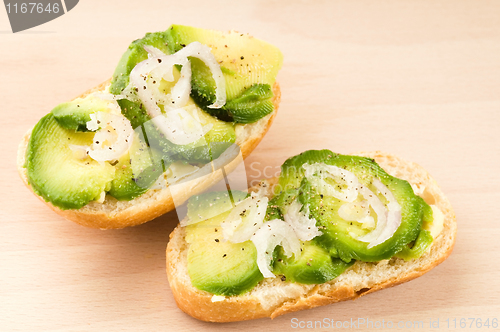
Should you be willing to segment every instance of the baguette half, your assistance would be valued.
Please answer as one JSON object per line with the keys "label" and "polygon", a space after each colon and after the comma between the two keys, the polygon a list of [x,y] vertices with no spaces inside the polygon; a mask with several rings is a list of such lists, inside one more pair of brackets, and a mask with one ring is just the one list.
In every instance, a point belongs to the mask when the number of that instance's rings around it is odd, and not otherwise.
{"label": "baguette half", "polygon": [[[168,189],[151,189],[142,195],[130,201],[119,201],[107,194],[103,203],[93,201],[79,209],[63,210],[46,201],[34,192],[28,181],[26,169],[24,168],[26,151],[30,136],[31,130],[23,136],[18,149],[17,166],[21,178],[27,187],[42,201],[54,211],[65,218],[87,227],[106,229],[117,229],[142,224],[175,209],[174,201]],[[281,95],[279,84],[275,83],[273,87],[273,99],[274,111],[268,115],[254,123],[244,125],[236,124],[236,143],[240,148],[243,158],[247,157],[257,146],[269,129],[277,113]],[[223,173],[219,170],[201,178],[197,181],[192,181],[178,184],[176,190],[182,194],[176,196],[176,203],[184,202],[193,195],[198,194],[223,179]],[[108,80],[78,96],[82,98],[94,92],[104,91],[110,80]],[[241,160],[236,158],[224,167],[226,173],[234,170]]]}
{"label": "baguette half", "polygon": [[[317,285],[308,285],[285,282],[279,278],[265,279],[249,292],[239,296],[226,297],[223,301],[212,302],[212,294],[199,290],[192,285],[187,270],[187,254],[189,245],[185,242],[185,229],[179,226],[171,233],[166,252],[167,259],[166,270],[172,292],[179,308],[193,317],[204,321],[217,322],[229,322],[269,317],[273,318],[284,314],[346,300],[354,299],[372,292],[397,285],[421,276],[445,260],[450,254],[454,246],[457,228],[455,215],[450,203],[429,173],[419,165],[382,152],[368,152],[357,154],[372,158],[391,175],[408,181],[414,189],[415,193],[422,197],[427,203],[436,205],[444,214],[444,228],[434,241],[430,250],[417,259],[406,261],[396,258],[375,263],[357,262],[338,277],[326,283]],[[269,197],[278,179],[269,180]]]}

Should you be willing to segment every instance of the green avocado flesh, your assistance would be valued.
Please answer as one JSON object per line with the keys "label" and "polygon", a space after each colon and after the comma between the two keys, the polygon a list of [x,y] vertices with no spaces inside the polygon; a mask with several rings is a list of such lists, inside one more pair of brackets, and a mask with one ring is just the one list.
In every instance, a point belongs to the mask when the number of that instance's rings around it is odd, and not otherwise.
{"label": "green avocado flesh", "polygon": [[[395,256],[403,259],[409,261],[409,260],[419,258],[423,253],[427,251],[432,244],[433,238],[430,231],[422,228],[416,240],[410,243],[399,252]],[[432,208],[427,204],[424,206],[423,223],[422,227],[426,224],[430,224],[434,221]]]}
{"label": "green avocado flesh", "polygon": [[238,203],[245,199],[248,195],[247,193],[240,191],[229,191],[225,192],[210,192],[199,195],[196,195],[190,198],[187,205],[188,209],[187,215],[190,220],[196,222],[206,220],[212,218],[230,210]]}
{"label": "green avocado flesh", "polygon": [[[278,72],[282,65],[283,57],[279,49],[265,42],[249,36],[234,32],[227,33],[177,25],[173,25],[166,31],[146,34],[144,38],[134,41],[123,55],[115,71],[109,91],[114,94],[121,94],[129,83],[129,75],[136,64],[147,59],[147,52],[142,48],[146,45],[156,47],[166,54],[174,53],[191,43],[197,41],[210,47],[213,54],[219,63],[225,79],[227,100],[226,105],[219,109],[207,107],[215,102],[215,82],[209,69],[202,61],[194,57],[190,58],[192,70],[191,97],[206,112],[222,120],[230,122],[251,123],[256,121],[273,111],[272,99],[273,95],[272,88]],[[148,121],[149,117],[141,103],[129,98],[118,101],[123,113],[131,122],[134,128]],[[168,93],[173,84],[163,81],[161,85],[163,92]]]}
{"label": "green avocado flesh", "polygon": [[[301,255],[286,257],[283,247],[277,246],[273,254],[272,268],[274,274],[283,281],[305,284],[321,284],[335,279],[357,261],[374,262],[395,257],[407,260],[418,258],[428,250],[433,240],[430,231],[424,229],[433,222],[433,209],[415,194],[407,181],[390,176],[373,160],[365,157],[341,155],[327,150],[311,150],[291,158],[282,165],[282,172],[273,197],[269,202],[266,213],[265,221],[276,219],[284,220],[290,204],[296,200],[302,205],[301,212],[309,211],[308,218],[314,218],[321,234],[308,241],[301,241]],[[229,193],[211,193],[191,198],[188,204],[188,216],[191,221],[204,220],[186,227],[186,241],[190,244],[188,254],[188,271],[194,286],[217,295],[237,295],[249,290],[263,278],[256,264],[256,250],[251,241],[238,244],[225,241],[222,232],[221,224],[229,214],[232,205]],[[312,164],[317,163],[336,166],[353,173],[362,186],[369,188],[380,200],[387,210],[389,202],[374,186],[374,179],[378,179],[389,189],[401,208],[401,224],[392,236],[382,243],[369,248],[369,243],[357,239],[372,231],[376,225],[367,226],[355,221],[348,221],[341,218],[338,211],[345,202],[334,197],[320,193],[305,176],[304,163]],[[341,179],[333,178],[325,178],[328,183],[339,187],[345,186]],[[370,206],[370,214],[377,223],[377,215]],[[239,199],[245,199],[245,193],[240,193]],[[362,195],[357,195],[356,204]]]}
{"label": "green avocado flesh", "polygon": [[[201,121],[212,125],[212,129],[199,141],[186,145],[177,145],[167,140],[164,136],[150,121],[151,120],[142,104],[131,97],[132,100],[124,99],[117,100],[123,114],[130,121],[133,128],[138,128],[143,131],[148,144],[161,154],[160,159],[164,159],[169,163],[176,160],[205,163],[217,158],[226,148],[235,142],[236,138],[234,124],[218,120],[195,105],[192,101],[184,108],[192,114],[196,112]],[[147,59],[147,52],[142,48],[146,45],[154,46],[168,55],[167,40],[167,32],[148,33],[144,38],[134,41],[122,57],[113,76],[109,92],[120,95],[129,83],[129,75],[136,64]],[[167,94],[173,86],[170,82],[162,81],[160,87]]]}
{"label": "green avocado flesh", "polygon": [[227,33],[179,25],[173,25],[166,31],[168,40],[167,42],[170,53],[175,53],[192,42],[197,41],[210,47],[221,68],[225,78],[227,102],[225,106],[220,109],[207,108],[215,102],[215,82],[207,66],[200,59],[190,58],[193,72],[192,79],[192,98],[204,109],[211,114],[223,120],[244,123],[252,123],[273,111],[272,96],[272,87],[283,61],[282,53],[274,46],[251,36],[232,31]]}
{"label": "green avocado flesh", "polygon": [[[282,175],[279,181],[279,188],[300,188],[298,198],[301,203],[309,206],[311,216],[317,220],[317,225],[321,227],[324,234],[312,240],[346,262],[350,262],[353,259],[365,261],[378,261],[391,258],[408,244],[416,239],[421,229],[424,211],[428,205],[418,196],[414,194],[410,184],[406,181],[390,176],[377,164],[371,159],[362,157],[339,155],[327,150],[312,150],[289,159],[282,165]],[[339,209],[345,202],[334,197],[320,194],[304,176],[304,170],[301,166],[305,163],[312,164],[317,162],[332,165],[345,169],[355,174],[360,183],[376,193],[372,183],[373,178],[378,178],[392,193],[401,207],[402,219],[401,224],[393,236],[384,242],[369,249],[367,243],[356,239],[368,233],[370,229],[364,228],[356,222],[343,220],[338,214]],[[384,202],[384,198],[379,194],[379,198]],[[377,215],[372,211],[373,216]]]}
{"label": "green avocado flesh", "polygon": [[[110,102],[92,95],[56,106],[47,117],[43,118],[35,128],[30,139],[26,164],[29,181],[37,193],[60,208],[77,209],[101,197],[104,192],[119,200],[131,200],[141,195],[175,162],[198,165],[208,163],[216,159],[236,141],[235,122],[247,123],[255,121],[272,112],[272,86],[282,62],[282,56],[279,50],[273,46],[253,38],[234,33],[225,34],[213,31],[173,25],[168,31],[147,34],[144,38],[134,41],[123,55],[114,73],[109,90],[114,95],[122,94],[129,83],[129,74],[136,65],[149,57],[143,47],[148,44],[167,54],[178,51],[183,46],[196,40],[209,46],[221,65],[226,82],[227,101],[225,109],[219,110],[208,108],[214,98],[215,86],[212,76],[204,64],[192,58],[193,79],[192,84],[192,97],[184,109],[200,121],[203,126],[211,126],[210,130],[198,141],[184,145],[178,145],[171,142],[153,125],[142,104],[132,95],[117,101],[123,114],[130,122],[136,133],[141,133],[140,148],[132,148],[118,160],[99,163],[88,157],[78,155],[82,150],[75,152],[69,148],[67,144],[91,146],[94,133],[87,131],[86,123],[91,120],[90,115],[97,112],[109,112]],[[160,87],[163,93],[169,93],[175,83],[162,80]],[[174,68],[174,76],[179,78],[179,68]],[[222,112],[219,116],[213,112]]]}
{"label": "green avocado flesh", "polygon": [[283,275],[285,280],[305,284],[319,284],[327,282],[336,278],[355,262],[347,263],[337,258],[333,258],[327,250],[309,241],[302,243],[301,255],[298,259],[286,257],[281,248],[278,252],[277,259],[275,260],[273,272],[278,275]]}
{"label": "green avocado flesh", "polygon": [[205,220],[186,227],[186,241],[189,245],[187,257],[188,263],[188,273],[194,286],[199,289],[218,295],[232,296],[241,294],[253,288],[263,277],[256,263],[256,249],[251,241],[236,244],[223,240],[221,224],[228,215],[227,206],[231,201],[244,199],[247,193],[232,191],[231,195],[219,193],[210,193],[198,196],[193,196],[188,203],[188,218],[196,220],[201,213],[205,217],[209,215],[215,215]]}
{"label": "green avocado flesh", "polygon": [[51,112],[58,123],[63,128],[71,130],[84,132],[88,131],[86,127],[86,123],[91,120],[90,115],[97,112],[108,112],[108,102],[95,97],[87,97],[85,98],[78,98],[72,101],[60,104],[54,108]]}
{"label": "green avocado flesh", "polygon": [[91,145],[94,133],[78,133],[72,130],[62,128],[55,119],[53,114],[49,113],[39,121],[32,131],[27,149],[25,165],[29,182],[35,192],[54,205],[62,209],[77,209],[100,197],[102,193],[109,189],[115,174],[115,168],[107,163],[100,163],[88,157],[80,158],[77,153],[70,149],[70,145],[83,146]]}
{"label": "green avocado flesh", "polygon": [[[146,168],[152,164],[148,159],[149,164],[140,166],[147,169],[146,172],[140,172],[141,176],[135,178],[132,169],[130,153],[134,156],[133,162],[137,163],[138,161],[142,162],[145,159],[137,157],[137,148],[132,147],[128,153],[124,155],[118,160],[113,162],[116,171],[109,190],[107,193],[119,200],[131,200],[143,194],[162,172],[152,172],[153,167]],[[108,101],[90,95],[84,98],[79,98],[67,103],[62,103],[52,110],[52,114],[59,125],[65,129],[83,132],[87,131],[86,127],[86,123],[91,120],[90,115],[99,112],[109,112],[111,107]],[[149,152],[145,150],[139,154],[142,156]]]}
{"label": "green avocado flesh", "polygon": [[[234,124],[221,121],[201,110],[194,105],[184,107],[187,111],[192,113],[196,111],[199,118],[204,125],[208,124],[212,126],[211,130],[200,140],[191,144],[181,146],[176,146],[175,150],[179,151],[180,156],[179,159],[194,162],[206,163],[217,158],[231,145],[236,141],[236,136]],[[168,151],[166,147],[163,151]]]}
{"label": "green avocado flesh", "polygon": [[[158,178],[159,174],[154,173],[158,175],[153,180],[148,182],[147,184],[143,184],[135,180],[133,170],[131,163],[131,159],[129,153],[127,153],[119,159],[117,164],[115,166],[116,169],[115,176],[111,184],[111,188],[107,193],[119,200],[131,200],[141,195],[147,191],[152,182]],[[147,174],[148,173],[143,173],[143,176]]]}
{"label": "green avocado flesh", "polygon": [[[167,43],[167,36],[166,32],[158,32],[154,33],[148,33],[141,39],[136,40],[131,43],[126,51],[122,56],[114,72],[109,90],[111,94],[120,95],[129,83],[129,76],[134,67],[140,62],[147,59],[149,54],[142,48],[146,45],[153,46],[167,54],[169,53],[166,43]],[[135,128],[151,119],[147,114],[146,110],[140,102],[136,102],[126,99],[122,99],[117,101],[122,110],[122,112],[130,121],[133,128]]]}
{"label": "green avocado flesh", "polygon": [[192,104],[185,107],[186,111],[197,116],[203,125],[210,125],[211,129],[201,138],[197,141],[186,145],[177,145],[167,140],[164,136],[151,121],[145,122],[135,130],[140,132],[145,142],[147,142],[148,147],[156,151],[156,157],[164,161],[168,164],[174,161],[186,161],[192,163],[207,163],[216,159],[230,146],[235,143],[236,139],[234,124],[221,121],[201,110],[196,106]]}

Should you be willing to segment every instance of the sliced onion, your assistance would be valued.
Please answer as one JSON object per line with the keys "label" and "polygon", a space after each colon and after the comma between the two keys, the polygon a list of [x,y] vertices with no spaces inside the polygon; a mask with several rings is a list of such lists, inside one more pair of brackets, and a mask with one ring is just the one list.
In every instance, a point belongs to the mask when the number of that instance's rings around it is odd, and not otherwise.
{"label": "sliced onion", "polygon": [[[195,57],[200,59],[208,66],[212,73],[216,86],[216,100],[214,104],[209,106],[211,108],[220,108],[226,103],[225,81],[219,64],[211,52],[209,47],[198,42],[193,42],[174,54],[170,55],[166,55],[156,48],[149,46],[144,47],[148,54],[149,58],[136,65],[130,74],[130,83],[136,90],[138,96],[144,105],[149,115],[153,118],[161,114],[161,110],[158,106],[158,100],[155,99],[151,89],[158,89],[160,80],[163,79],[172,82],[174,79],[172,72],[174,65],[182,65],[181,73],[181,77],[171,91],[171,104],[167,103],[163,106],[173,109],[184,106],[188,99],[191,91],[191,66],[188,57]],[[156,82],[157,87],[153,87],[148,83],[150,75],[151,81]]]}
{"label": "sliced onion", "polygon": [[300,242],[292,227],[287,223],[279,219],[274,219],[263,224],[255,233],[251,238],[257,250],[257,264],[261,272],[265,278],[271,278],[275,277],[270,268],[270,266],[273,256],[274,249],[280,244],[283,248],[286,256],[289,257],[293,254],[297,260],[300,256]]}
{"label": "sliced onion", "polygon": [[128,151],[132,143],[134,132],[130,123],[124,116],[105,112],[99,112],[90,115],[91,121],[87,122],[87,130],[97,130],[96,134],[94,135],[93,144],[88,150],[88,155],[93,159],[97,161],[107,161],[119,159],[122,155]]}
{"label": "sliced onion", "polygon": [[211,50],[209,47],[198,42],[193,42],[174,54],[180,57],[195,57],[203,61],[209,68],[211,72],[216,85],[216,100],[214,104],[207,106],[210,108],[220,108],[225,105],[226,101],[226,95],[225,80],[221,69],[219,64],[214,56],[211,52]]}
{"label": "sliced onion", "polygon": [[369,242],[367,248],[369,249],[382,243],[391,238],[399,227],[402,220],[401,207],[389,189],[378,179],[374,177],[372,183],[386,199],[388,201],[387,210],[384,205],[376,195],[372,191],[365,187],[361,188],[360,192],[368,202],[377,215],[377,224],[375,229],[369,233],[357,239],[363,242]]}
{"label": "sliced onion", "polygon": [[159,57],[167,55],[157,48],[150,45],[144,45],[143,48],[148,54],[148,56],[149,58],[154,57]]}
{"label": "sliced onion", "polygon": [[91,121],[86,122],[86,126],[87,130],[91,131],[95,131],[99,130],[100,127],[96,117],[96,114],[90,114]]}
{"label": "sliced onion", "polygon": [[[378,196],[365,186],[361,185],[355,174],[339,167],[317,163],[310,165],[306,163],[302,166],[305,170],[305,176],[318,191],[323,194],[334,197],[345,202],[352,203],[358,198],[358,194],[362,195],[368,205],[366,209],[367,212],[358,218],[354,218],[349,211],[352,207],[351,205],[342,205],[338,212],[340,217],[348,221],[353,219],[363,224],[363,228],[371,228],[374,224],[374,218],[368,214],[370,206],[377,215],[376,229],[356,239],[363,242],[368,242],[368,249],[380,244],[391,238],[399,227],[402,220],[401,207],[389,189],[378,179],[374,178],[372,182],[375,187],[385,198],[388,202],[387,207],[381,202]],[[329,184],[323,179],[332,178],[337,181],[340,179],[347,187],[340,191],[336,189],[334,185]]]}
{"label": "sliced onion", "polygon": [[221,225],[224,238],[225,239],[233,243],[241,243],[249,240],[252,236],[262,225],[265,217],[268,204],[268,197],[260,197],[253,193],[252,195],[244,200],[238,203]]}
{"label": "sliced onion", "polygon": [[[161,110],[151,91],[151,88],[148,88],[148,83],[147,78],[149,73],[154,69],[160,66],[160,63],[158,63],[158,59],[148,59],[143,61],[136,65],[129,75],[130,81],[131,86],[135,88],[136,94],[143,104],[149,116],[153,118],[162,114]],[[170,68],[175,64],[169,64]]]}
{"label": "sliced onion", "polygon": [[183,65],[180,73],[180,77],[177,82],[175,86],[171,90],[171,106],[175,108],[184,106],[188,102],[191,91],[191,74],[192,76],[191,68],[191,64],[189,61]]}
{"label": "sliced onion", "polygon": [[[356,176],[351,172],[333,165],[328,165],[321,163],[317,163],[310,165],[306,163],[302,166],[305,170],[305,176],[317,191],[323,194],[334,197],[343,201],[352,202],[357,199],[358,193],[357,189],[359,185],[359,182]],[[336,186],[329,184],[324,180],[325,178],[341,179],[347,187],[340,191],[336,189]]]}
{"label": "sliced onion", "polygon": [[322,233],[316,225],[316,219],[308,217],[309,213],[309,208],[307,205],[302,213],[301,211],[302,205],[295,199],[288,207],[284,215],[284,219],[294,230],[299,240],[304,241],[308,241],[314,238],[314,237],[322,235]]}
{"label": "sliced onion", "polygon": [[260,196],[267,196],[271,194],[271,186],[267,180],[265,179],[263,180],[262,180],[257,184],[258,188],[256,192],[257,195]]}
{"label": "sliced onion", "polygon": [[[217,108],[221,107],[226,103],[225,80],[219,65],[211,52],[209,47],[198,42],[193,42],[178,52],[171,55],[166,55],[158,49],[151,46],[143,46],[148,53],[148,59],[141,62],[134,67],[130,74],[130,87],[134,88],[138,97],[156,126],[165,134],[166,138],[176,144],[183,145],[194,142],[202,137],[211,129],[211,125],[204,126],[196,125],[187,126],[189,122],[193,123],[193,117],[184,110],[179,110],[187,104],[191,91],[191,66],[188,57],[195,57],[200,59],[211,69],[216,85],[216,102],[208,107]],[[173,69],[175,65],[182,65],[180,77],[169,95],[164,95],[159,89],[161,80],[174,81]],[[168,117],[163,116],[159,104],[163,104]]]}

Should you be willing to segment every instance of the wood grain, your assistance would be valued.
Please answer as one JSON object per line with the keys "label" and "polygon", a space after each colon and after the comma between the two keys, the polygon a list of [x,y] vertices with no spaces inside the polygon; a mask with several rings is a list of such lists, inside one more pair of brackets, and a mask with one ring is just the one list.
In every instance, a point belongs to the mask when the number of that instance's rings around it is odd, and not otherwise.
{"label": "wood grain", "polygon": [[[500,222],[498,210],[500,179],[500,3],[492,1],[286,1],[182,1],[175,4],[165,1],[128,2],[87,0],[81,2],[69,13],[44,25],[16,34],[10,33],[6,13],[0,10],[0,89],[2,98],[1,149],[3,154],[0,219],[0,331],[49,331],[228,330],[232,331],[295,330],[291,321],[321,321],[325,318],[343,321],[360,318],[389,322],[424,321],[429,331],[429,319],[440,320],[440,331],[448,330],[444,320],[465,318],[500,319]],[[252,34],[279,46],[285,55],[285,63],[279,75],[282,91],[280,113],[267,136],[246,162],[249,181],[273,176],[287,157],[311,148],[328,148],[345,154],[363,150],[380,150],[390,152],[421,164],[435,177],[454,205],[459,226],[455,250],[446,262],[418,280],[359,299],[284,316],[271,321],[267,319],[222,325],[199,322],[182,313],[175,305],[166,279],[164,253],[169,233],[178,221],[176,215],[171,213],[138,227],[115,231],[102,231],[84,228],[60,218],[30,194],[16,174],[15,164],[17,144],[23,134],[58,103],[68,100],[109,77],[129,42],[147,32],[165,29],[171,22],[224,30],[234,29]]]}

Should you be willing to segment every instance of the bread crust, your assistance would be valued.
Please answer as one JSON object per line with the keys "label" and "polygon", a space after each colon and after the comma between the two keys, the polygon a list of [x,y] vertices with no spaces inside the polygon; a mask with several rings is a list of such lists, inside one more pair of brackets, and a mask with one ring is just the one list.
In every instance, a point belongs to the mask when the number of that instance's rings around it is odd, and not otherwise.
{"label": "bread crust", "polygon": [[[445,260],[452,251],[456,236],[456,218],[450,203],[434,180],[426,170],[417,164],[409,162],[396,156],[376,151],[378,152],[364,152],[355,154],[373,158],[390,174],[409,181],[422,198],[428,203],[437,205],[444,215],[444,228],[433,243],[431,250],[417,259],[406,261],[397,258],[375,263],[357,262],[336,279],[321,285],[295,285],[296,289],[282,297],[282,293],[287,291],[286,285],[294,284],[283,282],[278,278],[264,280],[248,293],[238,296],[227,297],[221,302],[211,302],[212,294],[197,289],[193,286],[187,273],[186,256],[188,245],[184,240],[185,230],[179,226],[170,234],[170,240],[167,247],[166,270],[171,289],[179,308],[191,316],[204,321],[217,322],[230,322],[268,317],[273,318],[284,314],[357,298],[376,291],[398,285],[421,276]],[[272,187],[277,184],[277,178],[269,180]]]}
{"label": "bread crust", "polygon": [[[28,180],[26,169],[24,168],[26,151],[30,136],[31,130],[23,136],[18,148],[17,161],[18,173],[26,186],[43,202],[55,212],[67,219],[87,227],[105,229],[117,229],[142,224],[175,209],[174,201],[168,189],[149,190],[139,197],[130,201],[118,201],[107,194],[104,203],[92,202],[79,209],[63,210],[46,201],[34,192]],[[254,123],[243,125],[236,133],[236,142],[239,146],[244,159],[253,151],[263,138],[269,129],[277,113],[281,97],[280,85],[276,82],[273,87],[273,97],[274,111],[270,114]],[[219,171],[203,177],[198,181],[192,181],[188,183],[176,185],[181,186],[178,191],[182,193],[176,196],[176,202],[179,204],[185,201],[191,196],[202,192],[219,181],[223,178],[223,172]],[[107,80],[75,98],[82,98],[94,92],[103,91],[111,80]],[[241,160],[237,158],[224,167],[226,173],[235,169]]]}

